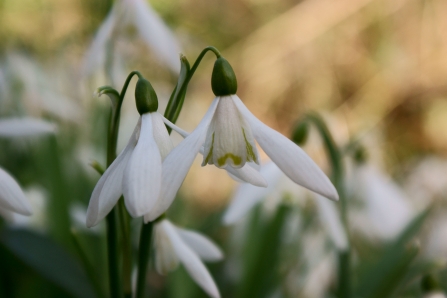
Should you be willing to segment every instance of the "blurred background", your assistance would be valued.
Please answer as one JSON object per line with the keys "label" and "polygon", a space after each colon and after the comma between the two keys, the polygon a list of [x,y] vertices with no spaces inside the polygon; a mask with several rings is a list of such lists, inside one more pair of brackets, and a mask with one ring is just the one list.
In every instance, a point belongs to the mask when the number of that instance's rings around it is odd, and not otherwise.
{"label": "blurred background", "polygon": [[[192,64],[202,49],[210,45],[217,47],[233,66],[238,79],[238,95],[256,116],[271,127],[290,137],[298,121],[310,112],[320,113],[343,156],[348,225],[347,224],[351,273],[339,271],[340,256],[347,249],[338,246],[314,197],[299,187],[286,187],[274,182],[265,199],[234,225],[222,225],[222,215],[239,186],[226,173],[213,166],[200,167],[201,157],[196,159],[169,213],[169,218],[179,226],[201,231],[220,245],[227,256],[223,262],[207,265],[224,297],[340,297],[340,275],[347,274],[355,297],[423,297],[447,289],[447,13],[447,2],[442,0],[274,0],[242,0],[220,1],[190,0],[147,0],[154,13],[144,25],[151,29],[151,17],[165,23],[178,45],[172,60],[156,45],[165,43],[163,37],[150,38],[140,32],[131,8],[138,0],[109,1],[93,0],[0,0],[0,118],[31,116],[47,120],[57,125],[57,134],[38,138],[0,139],[0,165],[17,179],[33,207],[34,215],[28,218],[18,215],[3,219],[0,250],[0,297],[99,297],[107,291],[107,280],[104,223],[93,229],[85,228],[85,214],[90,196],[99,176],[89,165],[94,160],[105,165],[106,135],[110,106],[107,98],[93,96],[97,87],[108,85],[120,90],[129,72],[138,69],[153,85],[158,95],[162,113],[177,80],[179,50]],[[208,53],[190,83],[178,125],[191,132],[201,120],[213,98],[210,81],[214,56]],[[181,267],[164,277],[151,269],[148,279],[149,297],[207,297]],[[118,150],[124,147],[138,119],[133,97],[134,80],[124,102]],[[321,136],[312,125],[304,149],[329,175],[332,168]],[[85,259],[97,270],[94,283],[87,272]],[[134,219],[135,244],[141,222]],[[27,243],[29,234],[44,238]],[[52,251],[55,259],[45,259],[45,251]],[[173,133],[172,139],[177,143],[182,139]]]}

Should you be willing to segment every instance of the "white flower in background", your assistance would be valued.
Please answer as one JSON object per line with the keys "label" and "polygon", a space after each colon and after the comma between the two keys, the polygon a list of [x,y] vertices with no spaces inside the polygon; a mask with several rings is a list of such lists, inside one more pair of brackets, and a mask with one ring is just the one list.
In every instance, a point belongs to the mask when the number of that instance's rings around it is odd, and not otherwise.
{"label": "white flower in background", "polygon": [[[237,169],[250,166],[246,163],[252,161],[259,164],[259,158],[256,148],[255,139],[272,160],[293,182],[333,200],[338,200],[337,191],[325,174],[303,150],[283,135],[267,126],[255,117],[245,106],[235,93],[236,85],[234,73],[227,61],[221,57],[216,60],[212,77],[212,88],[216,96],[204,117],[195,130],[170,153],[166,160],[166,169],[175,174],[169,177],[172,191],[165,194],[165,206],[154,210],[149,216],[152,221],[166,210],[172,202],[178,189],[197,155],[204,145],[203,161],[202,165],[213,164],[220,168],[229,169]],[[221,88],[221,82],[231,84],[225,88]],[[219,81],[221,76],[227,76]]]}
{"label": "white flower in background", "polygon": [[[22,54],[13,53],[7,55],[7,67],[5,73],[5,80],[7,85],[13,86],[20,82],[21,87],[20,92],[20,102],[28,112],[28,114],[32,113],[33,115],[50,114],[55,117],[66,121],[77,122],[81,119],[83,114],[78,102],[69,97],[64,94],[67,89],[66,85],[69,81],[70,86],[73,85],[72,78],[68,80],[65,74],[67,68],[56,68],[49,72],[45,71],[37,62]],[[17,106],[15,98],[11,96],[15,90],[10,87],[9,94],[9,98],[4,103],[4,105],[13,106]],[[65,86],[62,90],[59,86]]]}
{"label": "white flower in background", "polygon": [[438,292],[434,292],[427,294],[425,294],[423,298],[445,298],[447,297],[443,292],[439,291]]}
{"label": "white flower in background", "polygon": [[161,274],[165,274],[173,270],[177,267],[179,262],[181,262],[194,281],[210,296],[214,298],[220,297],[219,292],[211,276],[201,260],[213,262],[223,260],[223,253],[213,242],[201,234],[188,230],[177,228],[168,219],[163,219],[155,224],[154,229],[154,239],[155,261],[156,270]]}
{"label": "white flower in background", "polygon": [[350,206],[350,216],[351,227],[358,230],[363,234],[371,237],[383,240],[390,240],[395,238],[404,229],[414,216],[415,212],[406,196],[397,184],[392,181],[387,175],[371,164],[361,164],[353,166],[351,173],[348,172],[347,181],[347,190],[350,197],[355,200],[359,200],[364,205],[359,208],[355,206],[351,201]]}
{"label": "white flower in background", "polygon": [[3,216],[9,219],[11,219],[9,212],[12,212],[28,216],[32,214],[31,207],[19,185],[12,176],[7,173],[7,172],[0,168],[0,211]]}
{"label": "white flower in background", "polygon": [[38,136],[44,134],[55,133],[57,128],[54,124],[34,118],[28,117],[16,118],[6,118],[0,119],[0,137],[6,137],[10,138],[19,137],[27,137]]}
{"label": "white flower in background", "polygon": [[[32,215],[31,206],[19,185],[13,177],[4,170],[0,168],[0,214],[8,220],[14,221],[14,213],[15,213],[27,216]],[[42,135],[55,132],[56,128],[53,124],[40,120],[32,118],[9,118],[9,119],[0,119],[0,137],[14,138],[29,137]]]}
{"label": "white flower in background", "polygon": [[308,191],[302,187],[294,183],[282,173],[276,164],[270,161],[261,167],[260,172],[266,179],[268,183],[268,188],[261,188],[245,183],[239,185],[233,197],[232,201],[224,214],[223,219],[224,224],[228,225],[236,223],[238,221],[257,204],[269,197],[269,201],[275,203],[281,202],[284,197],[289,195],[302,201],[308,197],[316,200],[320,219],[327,232],[328,235],[338,250],[343,251],[348,248],[348,241],[336,207],[333,202],[327,200],[321,196]]}
{"label": "white flower in background", "polygon": [[98,182],[92,194],[88,208],[87,215],[87,226],[91,227],[95,225],[110,212],[122,195],[124,194],[125,204],[131,216],[136,217],[142,216],[150,211],[158,200],[160,193],[162,178],[162,162],[173,147],[173,146],[163,121],[163,116],[157,112],[149,112],[141,115],[137,125],[125,149],[121,152],[115,160],[107,169]]}
{"label": "white flower in background", "polygon": [[128,26],[133,26],[137,31],[140,37],[154,53],[157,57],[165,63],[173,72],[178,73],[180,70],[180,65],[179,58],[180,48],[175,37],[163,21],[145,0],[117,0],[109,14],[99,29],[87,53],[84,63],[84,73],[88,75],[105,64],[108,50],[108,45],[119,31],[124,29]]}
{"label": "white flower in background", "polygon": [[413,201],[418,203],[418,205],[424,206],[431,203],[435,198],[447,198],[447,159],[443,159],[438,157],[433,156],[422,159],[412,170],[410,174],[407,178],[404,185],[406,193],[411,197]]}

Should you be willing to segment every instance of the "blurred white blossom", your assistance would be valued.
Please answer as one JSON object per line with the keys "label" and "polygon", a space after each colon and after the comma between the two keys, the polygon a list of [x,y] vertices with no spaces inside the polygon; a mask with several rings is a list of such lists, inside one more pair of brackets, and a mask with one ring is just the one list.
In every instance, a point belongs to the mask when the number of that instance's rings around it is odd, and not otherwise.
{"label": "blurred white blossom", "polygon": [[263,188],[257,187],[247,183],[240,184],[237,189],[229,206],[223,216],[223,222],[228,225],[239,221],[245,214],[257,204],[267,198],[266,203],[276,209],[276,205],[284,200],[284,198],[289,198],[303,205],[306,198],[315,199],[317,203],[316,204],[321,222],[337,249],[342,251],[347,249],[348,243],[346,235],[337,210],[336,203],[328,201],[327,199],[304,188],[294,183],[281,171],[275,163],[268,162],[261,166],[260,172],[265,178],[268,183],[268,188]]}
{"label": "blurred white blossom", "polygon": [[[414,216],[416,211],[402,189],[388,176],[378,168],[371,164],[367,163],[365,164],[353,165],[347,176],[347,187],[348,195],[351,199],[349,205],[349,217],[350,227],[369,237],[381,240],[390,240],[397,236],[404,229]],[[360,204],[353,204],[357,202]]]}
{"label": "blurred white blossom", "polygon": [[125,33],[125,29],[129,26],[136,29],[140,37],[161,61],[162,60],[173,72],[178,73],[180,70],[180,61],[179,59],[180,47],[174,35],[163,21],[145,0],[117,0],[110,12],[98,30],[94,39],[85,57],[83,71],[84,75],[90,75],[99,68],[103,68],[107,61],[107,56],[111,54],[111,45],[114,41],[114,39]]}
{"label": "blurred white blossom", "polygon": [[222,260],[223,254],[221,250],[210,240],[201,234],[196,232],[175,227],[169,220],[163,219],[155,224],[154,229],[154,237],[155,265],[157,270],[160,274],[164,274],[176,268],[179,262],[181,262],[194,281],[209,295],[214,298],[220,297],[219,292],[211,276],[201,260],[213,262]]}

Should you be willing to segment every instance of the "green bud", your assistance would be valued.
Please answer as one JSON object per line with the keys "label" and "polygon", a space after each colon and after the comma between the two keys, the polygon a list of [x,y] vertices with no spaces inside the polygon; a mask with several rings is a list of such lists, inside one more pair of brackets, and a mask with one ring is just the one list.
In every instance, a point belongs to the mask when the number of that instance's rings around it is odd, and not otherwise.
{"label": "green bud", "polygon": [[223,96],[236,94],[237,88],[237,82],[235,74],[231,66],[227,60],[223,57],[219,57],[215,62],[212,74],[211,82],[213,93],[217,96]]}
{"label": "green bud", "polygon": [[364,147],[359,145],[358,145],[353,154],[353,157],[356,163],[358,164],[362,164],[366,162],[368,158],[368,153]]}
{"label": "green bud", "polygon": [[421,280],[421,288],[423,293],[425,294],[429,293],[434,292],[440,289],[438,282],[432,274],[427,274],[423,276]]}
{"label": "green bud", "polygon": [[158,99],[155,91],[149,81],[141,77],[140,77],[136,85],[135,92],[135,97],[137,109],[140,115],[150,112],[155,112],[158,108]]}
{"label": "green bud", "polygon": [[292,141],[299,145],[303,145],[307,142],[309,128],[307,127],[309,126],[307,122],[305,121],[303,121],[297,125],[294,130],[292,134]]}

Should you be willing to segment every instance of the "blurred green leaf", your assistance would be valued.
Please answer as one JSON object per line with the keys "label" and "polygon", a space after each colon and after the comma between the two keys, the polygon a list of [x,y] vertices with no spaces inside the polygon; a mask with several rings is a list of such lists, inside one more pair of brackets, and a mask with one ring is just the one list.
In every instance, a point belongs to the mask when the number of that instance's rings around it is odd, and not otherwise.
{"label": "blurred green leaf", "polygon": [[42,276],[60,287],[70,294],[75,297],[83,298],[96,297],[93,289],[85,273],[76,259],[53,241],[45,236],[37,234],[27,230],[17,229],[4,229],[0,235],[0,240],[2,244],[21,260]]}
{"label": "blurred green leaf", "polygon": [[355,297],[370,298],[376,297],[379,298],[389,297],[400,284],[406,275],[407,271],[420,249],[415,245],[409,245],[410,240],[417,234],[428,215],[430,210],[428,209],[420,214],[412,220],[405,230],[400,234],[398,238],[385,249],[378,260],[368,266],[364,273],[360,275],[358,285],[355,290]]}
{"label": "blurred green leaf", "polygon": [[[247,244],[250,248],[252,257],[249,263],[247,262],[238,297],[265,297],[272,293],[276,286],[279,278],[278,270],[278,266],[279,253],[281,245],[282,232],[289,214],[290,206],[281,205],[272,219],[271,219],[264,225],[259,225],[255,231],[249,230],[257,236],[255,240],[248,235],[249,240]],[[258,221],[256,217],[255,222]]]}

